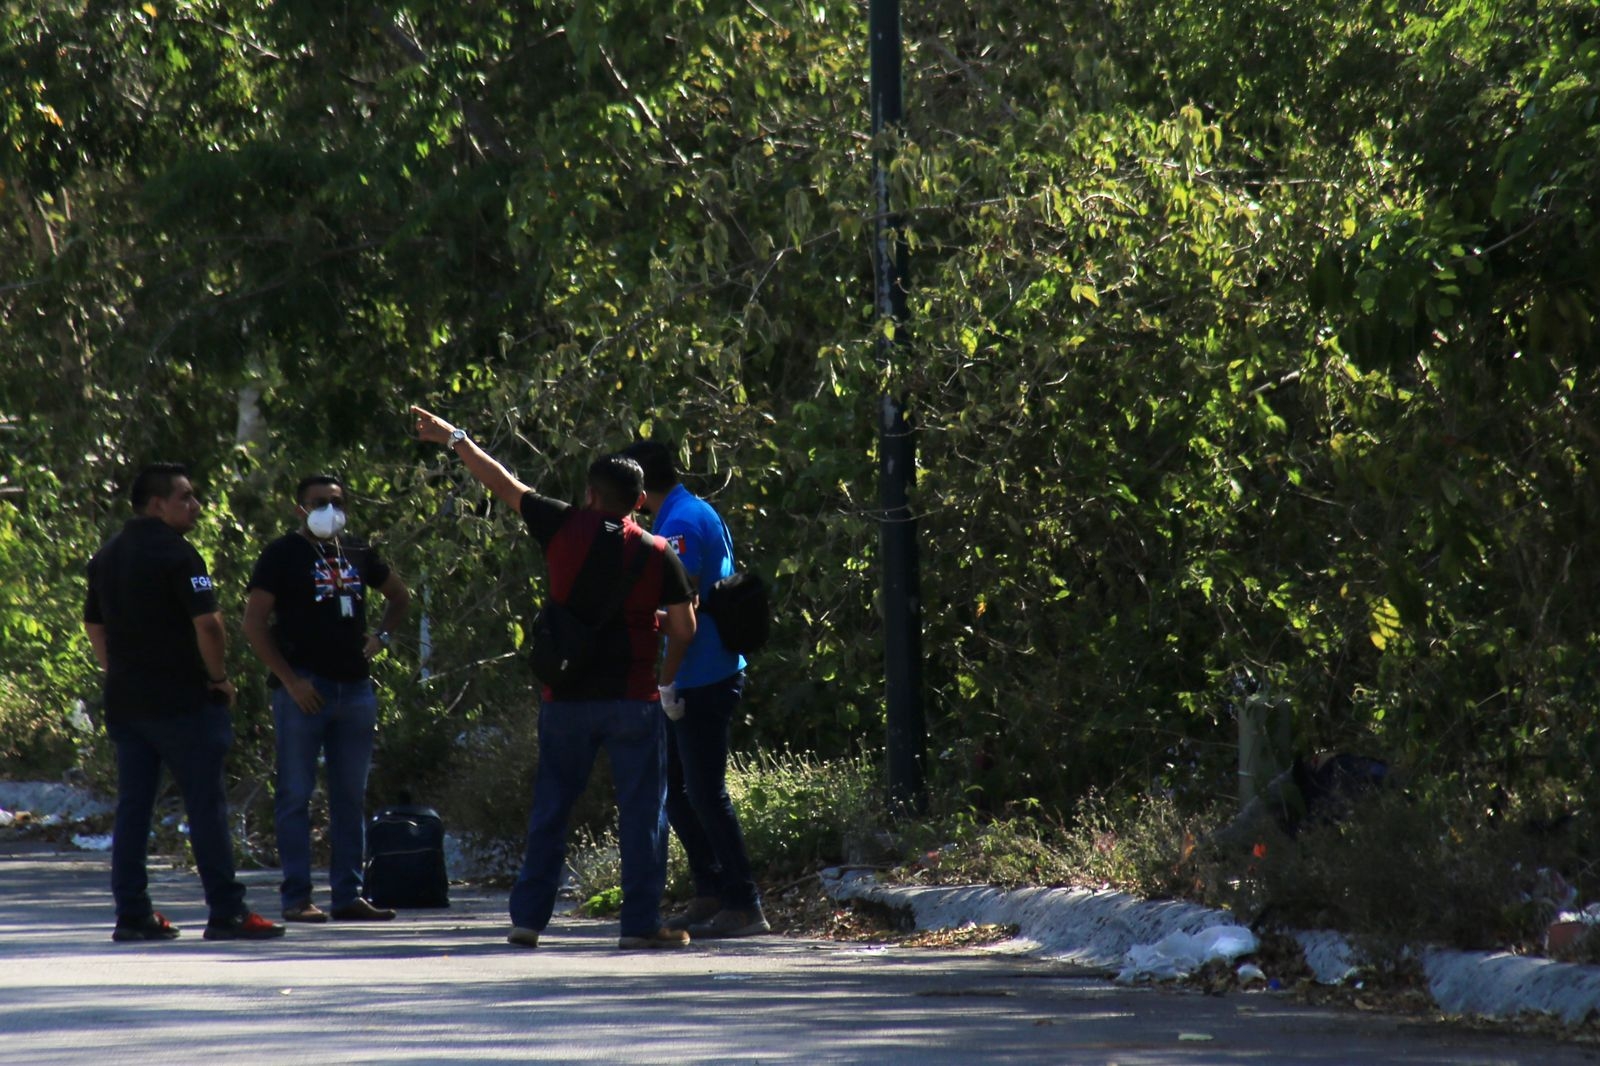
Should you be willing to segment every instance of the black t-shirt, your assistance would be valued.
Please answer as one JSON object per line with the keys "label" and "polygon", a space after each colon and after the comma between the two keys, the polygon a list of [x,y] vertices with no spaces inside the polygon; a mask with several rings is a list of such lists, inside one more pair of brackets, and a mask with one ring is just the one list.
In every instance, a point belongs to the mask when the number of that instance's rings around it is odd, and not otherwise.
{"label": "black t-shirt", "polygon": [[203,558],[178,532],[155,517],[139,517],[129,521],[89,560],[84,622],[105,626],[108,664],[103,687],[107,721],[179,715],[200,709],[207,699],[207,675],[195,632],[193,618],[218,611],[215,592]]}
{"label": "black t-shirt", "polygon": [[529,491],[521,498],[521,514],[544,553],[548,568],[550,598],[569,607],[581,620],[596,622],[611,600],[639,550],[651,553],[623,601],[622,610],[601,629],[598,667],[574,685],[555,691],[545,688],[545,700],[647,700],[656,698],[656,665],[659,647],[658,607],[690,602],[694,591],[681,562],[662,538],[650,536],[628,518],[567,504]]}
{"label": "black t-shirt", "polygon": [[256,563],[247,587],[271,593],[275,597],[272,635],[284,657],[293,666],[333,681],[359,681],[369,676],[364,647],[367,635],[366,596],[386,583],[391,571],[374,548],[353,541],[315,542],[298,532],[283,536],[269,544]]}

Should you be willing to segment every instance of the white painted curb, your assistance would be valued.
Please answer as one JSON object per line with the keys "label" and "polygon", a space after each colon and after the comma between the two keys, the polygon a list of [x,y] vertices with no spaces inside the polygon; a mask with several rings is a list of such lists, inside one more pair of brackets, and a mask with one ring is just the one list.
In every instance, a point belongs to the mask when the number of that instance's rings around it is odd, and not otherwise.
{"label": "white painted curb", "polygon": [[[1175,931],[1192,934],[1214,926],[1239,924],[1231,913],[1178,901],[1147,901],[1122,892],[1062,888],[924,887],[882,885],[868,872],[834,869],[821,871],[823,889],[836,900],[860,899],[911,912],[918,929],[954,928],[970,924],[1019,926],[1019,935],[997,949],[1110,970],[1121,966],[1130,947],[1154,944]],[[1578,965],[1504,954],[1427,950],[1421,956],[1431,995],[1440,1009],[1449,1014],[1504,1018],[1530,1013],[1555,1015],[1568,1024],[1577,1024],[1600,1011],[1600,966]],[[1359,954],[1341,934],[1325,931],[1294,932],[1317,981],[1333,984],[1344,981],[1359,963]]]}

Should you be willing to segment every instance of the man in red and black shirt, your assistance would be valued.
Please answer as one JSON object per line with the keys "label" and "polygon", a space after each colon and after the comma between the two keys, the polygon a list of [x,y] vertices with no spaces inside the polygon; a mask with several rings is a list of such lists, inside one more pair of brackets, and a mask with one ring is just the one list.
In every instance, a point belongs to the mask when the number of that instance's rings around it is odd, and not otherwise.
{"label": "man in red and black shirt", "polygon": [[[418,407],[411,408],[419,438],[446,445],[496,498],[516,509],[543,550],[549,571],[549,598],[599,628],[592,668],[558,689],[544,688],[539,720],[539,758],[524,861],[510,897],[511,943],[533,948],[550,919],[564,870],[566,828],[571,809],[583,792],[600,746],[607,748],[617,795],[623,894],[620,949],[682,948],[690,940],[686,931],[662,929],[659,912],[666,871],[666,748],[660,689],[672,684],[695,630],[691,584],[677,556],[660,540],[643,531],[629,517],[643,498],[643,472],[636,462],[616,454],[600,457],[589,467],[586,505],[580,508],[535,493],[451,424]],[[615,601],[623,581],[632,581],[611,618],[598,618]],[[662,631],[668,640],[658,671],[657,652]],[[639,568],[636,552],[648,552]]]}

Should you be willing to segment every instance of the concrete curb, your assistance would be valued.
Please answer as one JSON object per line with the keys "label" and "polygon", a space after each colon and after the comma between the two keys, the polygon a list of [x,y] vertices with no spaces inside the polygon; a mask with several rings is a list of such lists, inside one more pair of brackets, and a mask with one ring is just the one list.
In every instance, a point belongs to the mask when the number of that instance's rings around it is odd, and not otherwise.
{"label": "concrete curb", "polygon": [[1573,1026],[1600,1011],[1600,966],[1559,963],[1548,959],[1516,956],[1505,953],[1475,953],[1437,950],[1424,953],[1423,963],[1434,1001],[1447,1013],[1502,1018],[1528,1013],[1550,1014]]}
{"label": "concrete curb", "polygon": [[[1063,888],[923,887],[881,885],[870,873],[835,869],[822,871],[823,888],[834,900],[864,900],[910,913],[919,929],[953,928],[969,924],[1017,925],[1019,935],[997,949],[1110,970],[1121,966],[1130,947],[1154,944],[1173,932],[1193,934],[1215,926],[1240,924],[1231,913],[1178,901],[1147,901],[1121,892]],[[1506,954],[1429,950],[1420,957],[1437,1007],[1448,1014],[1503,1018],[1533,1013],[1553,1015],[1572,1025],[1600,1012],[1600,968]],[[1334,984],[1343,982],[1359,964],[1359,953],[1342,935],[1324,930],[1294,933],[1318,982]]]}
{"label": "concrete curb", "polygon": [[918,929],[952,928],[967,924],[1018,925],[1020,934],[1005,946],[1009,950],[1114,971],[1132,946],[1155,943],[1172,932],[1197,933],[1212,926],[1238,924],[1230,914],[1179,901],[1148,902],[1124,893],[1061,888],[1030,888],[1007,891],[987,886],[925,888],[881,885],[870,875],[848,872],[831,878],[832,871],[824,871],[822,881],[830,896],[838,900],[862,899],[912,913]]}

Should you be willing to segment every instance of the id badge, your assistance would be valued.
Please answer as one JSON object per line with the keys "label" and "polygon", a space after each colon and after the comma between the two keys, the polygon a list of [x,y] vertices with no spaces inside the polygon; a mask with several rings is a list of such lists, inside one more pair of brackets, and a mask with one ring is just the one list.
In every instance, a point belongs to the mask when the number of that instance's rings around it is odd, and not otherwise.
{"label": "id badge", "polygon": [[354,617],[354,601],[352,596],[348,595],[341,595],[339,598],[339,604],[340,616],[343,618],[350,618]]}

